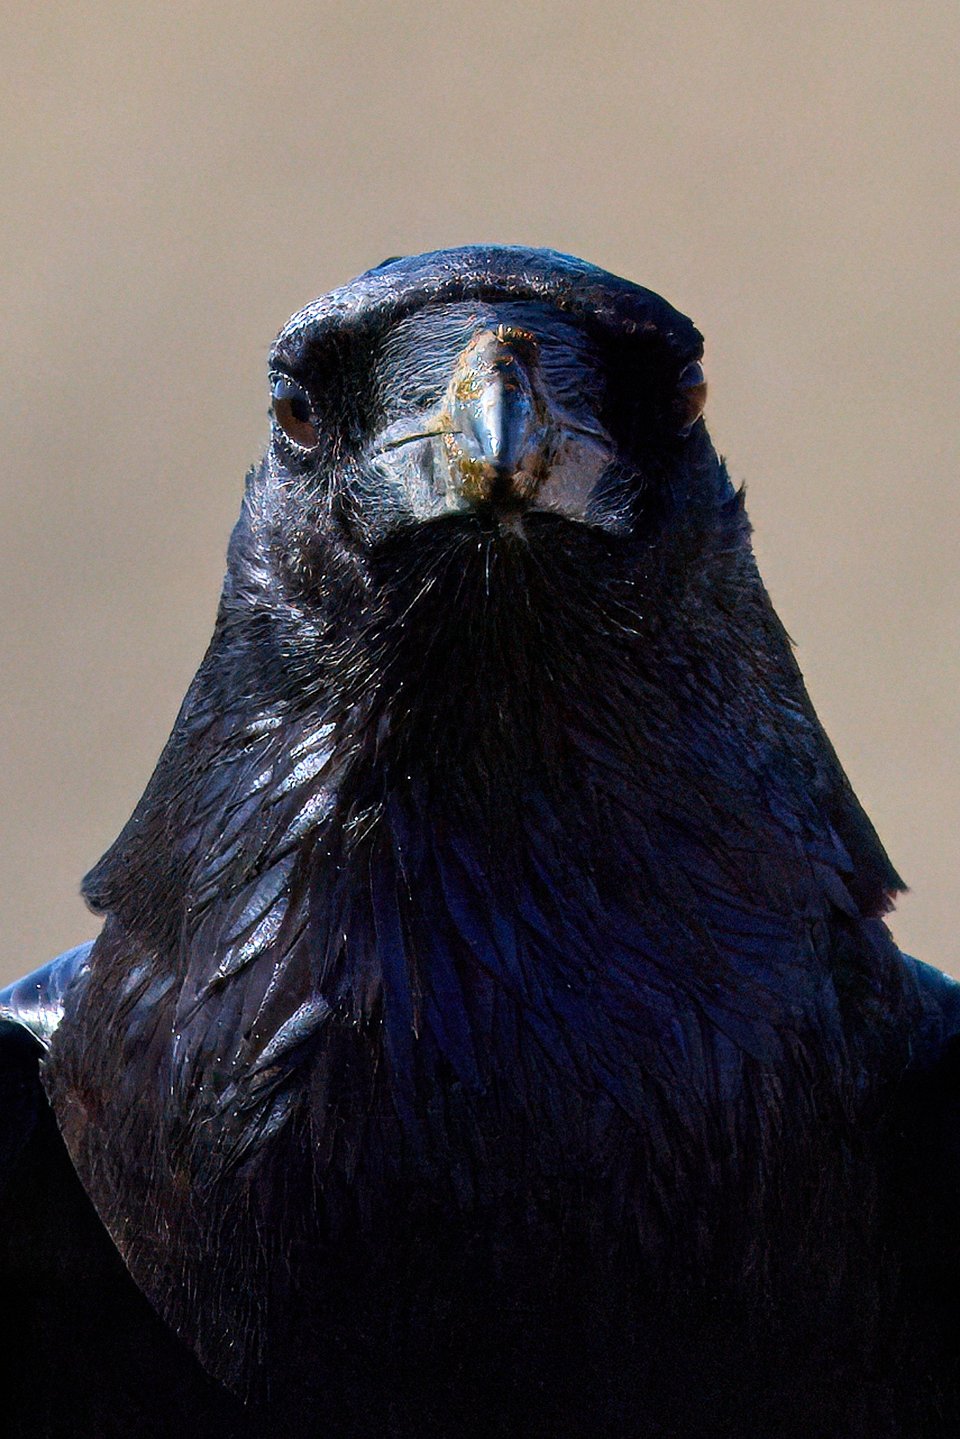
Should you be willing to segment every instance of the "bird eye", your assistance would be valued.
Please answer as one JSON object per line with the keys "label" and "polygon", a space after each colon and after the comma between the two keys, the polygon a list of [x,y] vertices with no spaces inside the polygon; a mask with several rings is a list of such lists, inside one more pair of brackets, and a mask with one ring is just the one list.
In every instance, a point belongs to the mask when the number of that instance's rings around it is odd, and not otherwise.
{"label": "bird eye", "polygon": [[309,397],[303,388],[285,376],[276,376],[273,381],[272,394],[272,413],[277,423],[291,441],[300,449],[313,450],[319,442],[319,430]]}
{"label": "bird eye", "polygon": [[707,391],[707,384],[702,365],[698,362],[692,362],[685,367],[679,377],[677,385],[679,399],[680,433],[687,434],[702,413],[705,406]]}

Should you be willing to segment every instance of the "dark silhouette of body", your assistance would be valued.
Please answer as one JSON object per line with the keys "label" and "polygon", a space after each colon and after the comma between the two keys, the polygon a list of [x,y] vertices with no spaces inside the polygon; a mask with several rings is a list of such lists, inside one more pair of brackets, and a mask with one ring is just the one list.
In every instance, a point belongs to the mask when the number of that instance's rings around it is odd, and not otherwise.
{"label": "dark silhouette of body", "polygon": [[956,986],[898,952],[882,920],[900,883],[825,738],[756,570],[743,505],[704,429],[700,335],[654,294],[553,252],[474,248],[388,262],[293,317],[271,354],[275,426],[270,450],[249,478],[213,639],[142,801],[83,889],[105,922],[100,939],[8,992],[3,1007],[5,1293],[18,1330],[5,1392],[12,1433],[391,1436],[816,1436],[908,1439],[956,1433]]}

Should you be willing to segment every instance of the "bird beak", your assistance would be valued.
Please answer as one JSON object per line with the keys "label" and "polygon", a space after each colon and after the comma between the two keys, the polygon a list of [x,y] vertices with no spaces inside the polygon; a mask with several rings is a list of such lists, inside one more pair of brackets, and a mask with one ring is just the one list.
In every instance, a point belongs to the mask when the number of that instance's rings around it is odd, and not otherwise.
{"label": "bird beak", "polygon": [[534,338],[523,331],[504,326],[479,331],[457,359],[442,409],[440,427],[452,485],[470,503],[523,501],[531,499],[548,470],[553,448],[549,409],[539,379],[538,352]]}
{"label": "bird beak", "polygon": [[[596,483],[611,462],[613,447],[609,435],[590,417],[570,414],[551,393],[541,370],[538,341],[530,332],[506,325],[478,329],[456,360],[439,407],[413,424],[405,416],[378,434],[372,453],[380,466],[397,464],[392,457],[417,441],[438,441],[442,457],[443,508],[456,511],[492,504],[505,511],[527,508],[552,511],[580,521],[587,518]],[[422,517],[437,512],[433,465],[425,465],[414,453],[397,467],[415,510]]]}

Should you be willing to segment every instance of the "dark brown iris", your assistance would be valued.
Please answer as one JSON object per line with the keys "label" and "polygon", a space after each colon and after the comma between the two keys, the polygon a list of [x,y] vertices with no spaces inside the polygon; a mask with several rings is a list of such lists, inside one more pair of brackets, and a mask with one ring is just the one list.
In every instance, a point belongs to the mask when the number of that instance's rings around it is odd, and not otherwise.
{"label": "dark brown iris", "polygon": [[291,441],[300,448],[310,450],[316,447],[319,441],[319,431],[309,397],[303,388],[287,377],[280,376],[275,378],[272,391],[272,411],[277,423]]}
{"label": "dark brown iris", "polygon": [[701,415],[705,406],[707,393],[707,384],[702,365],[698,362],[691,362],[682,370],[677,383],[681,433],[689,430]]}

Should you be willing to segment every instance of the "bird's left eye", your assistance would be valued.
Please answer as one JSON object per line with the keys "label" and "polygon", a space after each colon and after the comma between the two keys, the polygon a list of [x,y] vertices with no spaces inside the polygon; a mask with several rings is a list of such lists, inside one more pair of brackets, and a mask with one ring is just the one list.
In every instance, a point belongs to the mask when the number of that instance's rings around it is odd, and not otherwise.
{"label": "bird's left eye", "polygon": [[707,393],[707,383],[702,365],[698,361],[687,364],[678,378],[677,385],[682,435],[690,430],[702,413],[705,406]]}
{"label": "bird's left eye", "polygon": [[299,385],[285,376],[275,376],[272,389],[272,413],[277,423],[294,445],[303,450],[312,450],[319,444],[319,430],[310,399],[306,391]]}

